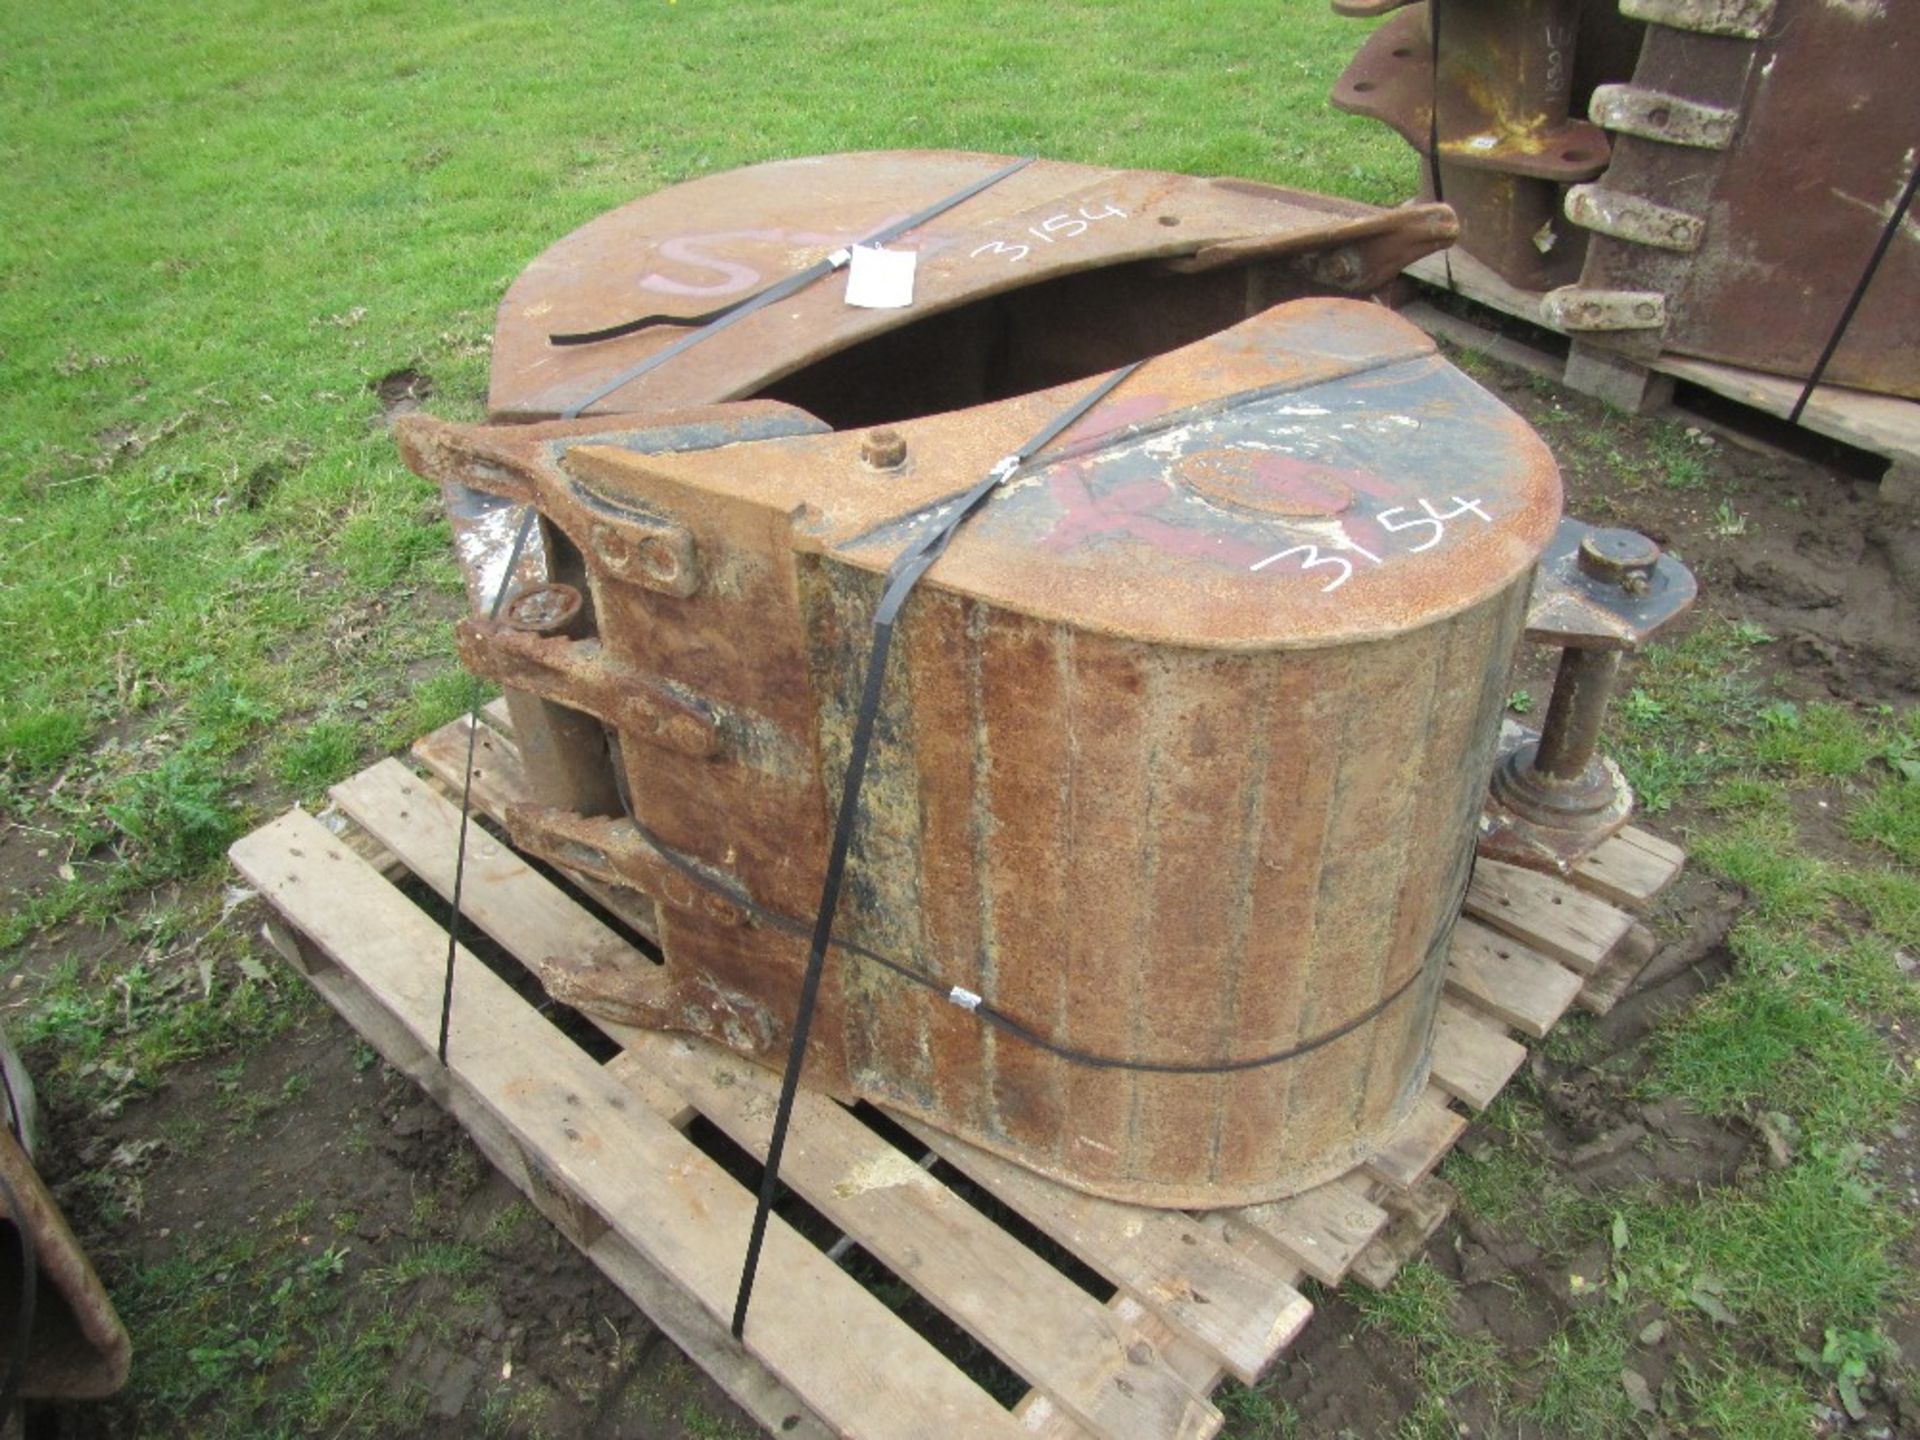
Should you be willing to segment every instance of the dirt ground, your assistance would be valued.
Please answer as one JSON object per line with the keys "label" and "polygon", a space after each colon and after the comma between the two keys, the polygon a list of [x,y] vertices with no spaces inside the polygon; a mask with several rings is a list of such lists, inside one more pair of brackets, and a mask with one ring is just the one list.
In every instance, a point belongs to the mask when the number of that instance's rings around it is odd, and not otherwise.
{"label": "dirt ground", "polygon": [[[433,1317],[400,1347],[389,1386],[426,1394],[419,1434],[571,1435],[601,1440],[749,1435],[754,1429],[609,1283],[525,1207],[435,1104],[383,1065],[319,1002],[306,996],[289,1031],[245,1057],[180,1065],[160,1092],[131,1101],[109,1118],[52,1109],[46,1169],[110,1286],[212,1237],[290,1236],[352,1281],[384,1276],[388,1313]],[[1707,431],[1688,437],[1705,480],[1693,488],[1618,484],[1621,469],[1657,469],[1644,431],[1515,372],[1477,372],[1562,448],[1570,437],[1608,429],[1618,453],[1568,461],[1570,513],[1643,530],[1682,554],[1702,583],[1701,613],[1752,620],[1780,639],[1767,652],[1788,695],[1911,702],[1920,668],[1920,514],[1881,503],[1874,484],[1813,460],[1745,449]],[[1658,926],[1671,940],[1643,987],[1605,1019],[1600,1034],[1627,1059],[1603,1075],[1536,1056],[1533,1073],[1551,1120],[1550,1141],[1579,1186],[1650,1176],[1707,1187],[1724,1182],[1766,1148],[1758,1132],[1632,1099],[1633,1056],[1663,1012],[1714,984],[1729,963],[1722,943],[1736,902],[1726,888],[1690,874],[1664,902]],[[1388,1435],[1418,1399],[1400,1354],[1358,1327],[1352,1305],[1332,1295],[1282,1365],[1275,1392],[1296,1410],[1302,1436]],[[1429,1245],[1428,1259],[1461,1285],[1469,1320],[1515,1351],[1536,1350],[1576,1305],[1567,1280],[1582,1258],[1550,1260],[1512,1233],[1457,1217]],[[123,1402],[40,1414],[35,1433],[79,1438],[131,1435]],[[464,1257],[451,1271],[406,1278],[401,1262],[436,1244]],[[77,1183],[106,1155],[128,1155],[117,1197]],[[30,845],[0,845],[9,888],[34,880]],[[1552,685],[1545,656],[1526,655],[1515,682],[1543,699]],[[41,967],[79,946],[120,942],[73,931],[27,960]],[[1878,1417],[1896,1433],[1920,1432],[1920,1410],[1884,1399]],[[1911,1192],[1920,1149],[1884,1154],[1883,1172]],[[1656,1392],[1675,1351],[1654,1342],[1637,1361]],[[263,945],[260,961],[301,997],[300,984]],[[1920,1327],[1907,1315],[1894,1336],[1920,1356]],[[1671,834],[1691,819],[1679,808],[1650,825]]]}

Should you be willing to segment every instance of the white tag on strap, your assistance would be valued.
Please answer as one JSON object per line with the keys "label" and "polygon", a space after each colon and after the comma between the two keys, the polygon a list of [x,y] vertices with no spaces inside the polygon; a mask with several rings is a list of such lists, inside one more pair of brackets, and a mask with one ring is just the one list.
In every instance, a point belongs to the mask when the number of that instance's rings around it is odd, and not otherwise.
{"label": "white tag on strap", "polygon": [[854,245],[846,288],[846,303],[860,308],[883,309],[906,308],[912,304],[917,255],[915,251],[891,251],[878,246]]}

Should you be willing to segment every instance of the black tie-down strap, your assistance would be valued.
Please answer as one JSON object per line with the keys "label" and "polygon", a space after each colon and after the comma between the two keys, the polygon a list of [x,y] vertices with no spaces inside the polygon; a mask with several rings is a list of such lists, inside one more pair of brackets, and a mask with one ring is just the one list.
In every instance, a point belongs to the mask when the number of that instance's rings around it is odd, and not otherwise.
{"label": "black tie-down strap", "polygon": [[734,1338],[741,1338],[770,1210],[777,1194],[779,1168],[840,895],[882,694],[895,619],[916,584],[941,556],[957,531],[985,502],[994,490],[1017,474],[1038,453],[1090,411],[1136,369],[1138,362],[1114,373],[1064,411],[1014,453],[997,462],[978,483],[952,504],[922,539],[908,547],[890,566],[873,622],[869,657],[807,962],[732,1323]]}
{"label": "black tie-down strap", "polygon": [[[700,328],[616,374],[561,412],[562,419],[575,419],[588,407],[733,324],[804,289],[849,263],[852,248],[844,246],[811,266],[740,301],[702,315],[687,317],[643,316],[599,330],[549,336],[550,344],[581,345],[616,338],[659,324],[696,325]],[[928,222],[1031,164],[1034,157],[1024,157],[959,189],[910,216],[879,229],[857,244],[882,245]]]}
{"label": "black tie-down strap", "polygon": [[[448,1061],[456,966],[462,919],[461,905],[467,844],[470,827],[476,745],[480,729],[480,700],[476,694],[466,716],[469,733],[461,801],[454,874],[449,903],[448,938],[437,1040],[437,1058],[444,1068]],[[530,503],[524,510],[509,551],[501,578],[488,612],[489,621],[497,621],[512,588],[515,574],[532,533],[538,510]]]}
{"label": "black tie-down strap", "polygon": [[[1334,1025],[1282,1049],[1246,1056],[1182,1060],[1105,1054],[1062,1043],[998,1007],[983,996],[914,965],[854,941],[833,936],[829,948],[884,969],[943,998],[1000,1033],[1067,1062],[1090,1069],[1188,1076],[1217,1076],[1262,1069],[1304,1057],[1348,1035],[1386,1011],[1411,991],[1425,972],[1424,964],[1381,996],[1377,1001]],[[754,901],[743,889],[684,856],[635,819],[625,821],[662,862],[690,881],[769,928],[790,935],[809,936],[813,924]],[[1456,919],[1463,906],[1473,873],[1470,863],[1447,915]]]}
{"label": "black tie-down strap", "polygon": [[1797,424],[1839,347],[1882,262],[1900,231],[1920,185],[1920,163],[1916,163],[1906,180],[1901,195],[1894,205],[1872,252],[1799,394],[1787,418],[1790,423]]}

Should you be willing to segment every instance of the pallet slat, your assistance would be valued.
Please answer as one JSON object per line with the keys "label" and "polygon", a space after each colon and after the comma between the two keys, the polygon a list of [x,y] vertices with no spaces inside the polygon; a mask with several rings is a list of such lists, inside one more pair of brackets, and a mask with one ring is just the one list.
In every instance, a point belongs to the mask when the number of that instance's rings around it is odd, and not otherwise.
{"label": "pallet slat", "polygon": [[1365,1171],[1396,1190],[1409,1191],[1427,1178],[1466,1129],[1466,1120],[1448,1107],[1444,1093],[1431,1086],[1381,1149],[1364,1162]]}
{"label": "pallet slat", "polygon": [[1583,985],[1582,977],[1518,941],[1463,916],[1454,928],[1446,980],[1447,991],[1474,1007],[1536,1039],[1544,1037],[1573,1003]]}
{"label": "pallet slat", "polygon": [[[483,720],[474,739],[474,755],[471,776],[471,798],[474,809],[497,820],[502,819],[508,806],[528,796],[528,783],[517,751],[505,734]],[[413,754],[432,773],[457,792],[468,783],[467,750],[468,717],[463,716],[414,742]]]}
{"label": "pallet slat", "polygon": [[[1170,1365],[1199,1393],[1210,1393],[1223,1379],[1223,1371],[1202,1351],[1180,1341],[1132,1297],[1118,1291],[1106,1305],[1118,1322],[1137,1328],[1146,1340],[1160,1348]],[[1015,1415],[1027,1435],[1050,1440],[1076,1440],[1085,1433],[1041,1391],[1030,1391],[1014,1409]]]}
{"label": "pallet slat", "polygon": [[1496,861],[1482,860],[1475,868],[1465,910],[1483,923],[1517,938],[1584,975],[1596,972],[1633,923],[1633,917],[1598,899],[1555,881],[1549,876]]}
{"label": "pallet slat", "polygon": [[1580,888],[1608,902],[1644,915],[1654,900],[1677,876],[1686,863],[1684,850],[1644,830],[1629,826],[1599,845],[1586,859],[1576,866],[1570,878]]}
{"label": "pallet slat", "polygon": [[1583,985],[1577,1001],[1581,1008],[1597,1015],[1606,1015],[1631,990],[1660,948],[1658,937],[1645,924],[1636,924],[1602,967]]}
{"label": "pallet slat", "polygon": [[1310,1319],[1312,1305],[1294,1288],[1299,1272],[1251,1246],[1233,1247],[1204,1225],[1179,1212],[1132,1206],[1071,1190],[917,1121],[897,1114],[894,1118],[943,1159],[1134,1298],[1169,1326],[1207,1351],[1242,1382],[1251,1383]]}
{"label": "pallet slat", "polygon": [[[1157,1350],[1136,1331],[1117,1324],[1101,1305],[827,1096],[803,1090],[794,1099],[792,1142],[783,1161],[782,1180],[860,1245],[976,1337],[1010,1369],[1044,1391],[1094,1435],[1206,1437],[1218,1431],[1224,1417],[1166,1367]],[[631,1065],[649,1068],[758,1159],[765,1157],[779,1078],[732,1053],[690,1037],[646,1033],[630,1051]]]}
{"label": "pallet slat", "polygon": [[1245,1207],[1231,1213],[1235,1221],[1248,1226],[1277,1246],[1317,1280],[1329,1285],[1339,1285],[1356,1259],[1389,1222],[1389,1214],[1367,1196],[1364,1178],[1348,1175],[1288,1199]]}
{"label": "pallet slat", "polygon": [[1430,1176],[1412,1190],[1393,1197],[1388,1205],[1393,1214],[1386,1229],[1356,1260],[1351,1273],[1355,1279],[1378,1291],[1391,1285],[1401,1268],[1419,1253],[1444,1222],[1457,1200],[1457,1193],[1443,1181]]}
{"label": "pallet slat", "polygon": [[[590,956],[619,969],[654,969],[654,962],[574,902],[561,888],[539,874],[510,847],[475,827],[469,831],[462,894],[464,915],[537,972],[547,955]],[[331,788],[330,796],[342,810],[445,898],[451,896],[458,857],[460,810],[396,760],[388,759]]]}
{"label": "pallet slat", "polygon": [[[474,957],[461,952],[451,1064],[441,1083],[465,1087],[520,1146],[546,1158],[551,1174],[716,1319],[728,1315],[753,1207],[753,1196],[557,1032]],[[956,1434],[1019,1434],[1017,1424],[968,1378],[777,1217],[769,1229],[762,1299],[746,1341],[751,1352],[834,1428],[855,1434],[937,1440]],[[431,920],[311,817],[297,809],[237,842],[230,852],[237,867],[287,922],[354,977],[423,1049],[437,1037],[440,986],[432,956],[444,950],[444,935]]]}
{"label": "pallet slat", "polygon": [[1526,1048],[1451,998],[1443,998],[1438,1010],[1433,1048],[1432,1077],[1434,1084],[1476,1111],[1488,1107],[1527,1056]]}

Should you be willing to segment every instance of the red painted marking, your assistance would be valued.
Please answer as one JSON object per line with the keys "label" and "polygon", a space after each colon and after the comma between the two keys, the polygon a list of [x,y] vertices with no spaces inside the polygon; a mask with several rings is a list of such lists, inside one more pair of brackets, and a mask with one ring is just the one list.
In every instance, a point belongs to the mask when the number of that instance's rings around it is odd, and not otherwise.
{"label": "red painted marking", "polygon": [[[1271,555],[1284,534],[1257,541],[1174,516],[1175,495],[1164,479],[1151,475],[1124,481],[1096,495],[1086,482],[1087,463],[1059,466],[1046,482],[1049,494],[1062,513],[1038,545],[1053,554],[1073,551],[1103,538],[1134,540],[1166,555],[1204,559],[1236,568],[1246,568]],[[1312,487],[1334,481],[1387,507],[1406,501],[1405,488],[1365,469],[1346,469],[1274,454],[1262,458],[1271,462],[1275,485]],[[1385,561],[1397,551],[1391,535],[1366,514],[1349,512],[1324,517],[1339,522],[1352,541]],[[1362,555],[1337,547],[1326,552],[1347,560],[1357,572],[1371,567]]]}
{"label": "red painted marking", "polygon": [[1050,532],[1039,541],[1042,548],[1058,554],[1078,549],[1101,537],[1137,540],[1164,554],[1207,559],[1242,569],[1269,553],[1256,544],[1214,530],[1176,523],[1155,515],[1172,498],[1164,481],[1150,477],[1126,482],[1101,495],[1094,495],[1079,474],[1068,470],[1047,480],[1049,493],[1063,513]]}
{"label": "red painted marking", "polygon": [[1287,455],[1235,447],[1226,447],[1187,454],[1173,465],[1174,478],[1210,500],[1258,512],[1305,517],[1336,515],[1349,506],[1357,489],[1373,478],[1368,472],[1306,460]]}

